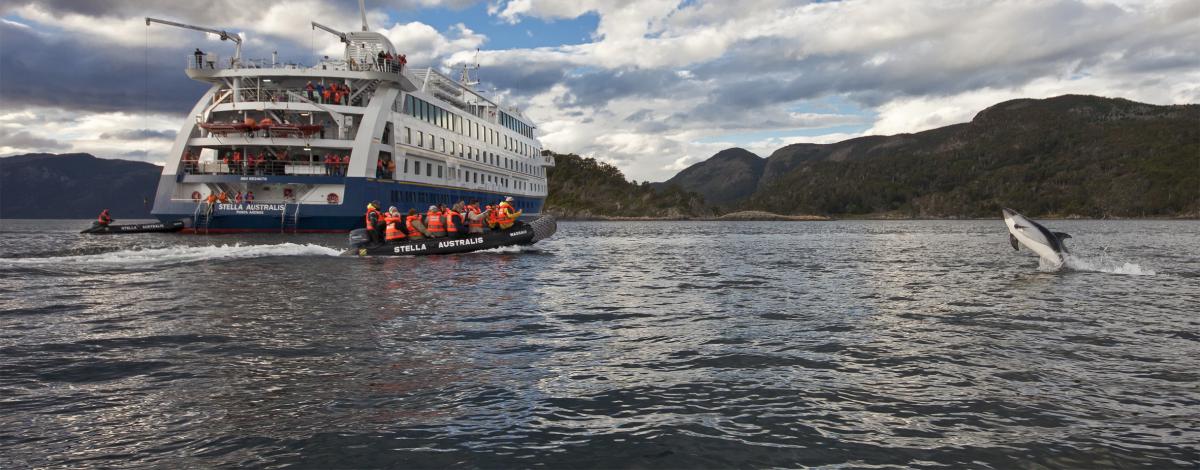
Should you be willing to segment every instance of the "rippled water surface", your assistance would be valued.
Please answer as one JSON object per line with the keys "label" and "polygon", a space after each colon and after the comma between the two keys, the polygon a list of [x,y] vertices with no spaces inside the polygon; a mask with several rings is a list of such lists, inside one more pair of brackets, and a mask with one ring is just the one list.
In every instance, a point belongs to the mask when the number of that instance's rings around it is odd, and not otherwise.
{"label": "rippled water surface", "polygon": [[1200,453],[1200,225],[1194,221],[1049,221],[1049,228],[1072,233],[1070,269],[1046,272],[1028,251],[1012,252],[1001,220],[795,223],[561,223],[558,235],[530,249],[423,258],[360,259],[340,256],[343,236],[77,235],[86,222],[0,220],[0,467],[208,467],[425,468],[429,467],[670,468],[840,466],[952,468],[1196,468]]}

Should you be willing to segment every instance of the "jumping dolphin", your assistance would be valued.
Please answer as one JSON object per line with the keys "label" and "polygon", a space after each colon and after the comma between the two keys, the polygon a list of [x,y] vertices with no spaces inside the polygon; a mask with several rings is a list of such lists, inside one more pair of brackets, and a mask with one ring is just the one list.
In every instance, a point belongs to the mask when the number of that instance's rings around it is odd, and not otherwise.
{"label": "jumping dolphin", "polygon": [[1040,224],[1031,220],[1008,208],[1003,208],[1003,214],[1004,220],[1010,234],[1009,240],[1014,250],[1018,250],[1018,244],[1023,245],[1037,254],[1042,258],[1053,264],[1056,269],[1064,264],[1064,254],[1069,253],[1063,241],[1071,236],[1061,232],[1052,232]]}

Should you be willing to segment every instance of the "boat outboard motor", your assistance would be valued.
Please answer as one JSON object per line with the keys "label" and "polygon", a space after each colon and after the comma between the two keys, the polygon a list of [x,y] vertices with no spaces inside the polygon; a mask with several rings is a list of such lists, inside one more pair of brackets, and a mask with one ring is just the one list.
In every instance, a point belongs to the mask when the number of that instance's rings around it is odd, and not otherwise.
{"label": "boat outboard motor", "polygon": [[359,248],[368,246],[370,244],[371,240],[368,230],[364,228],[353,229],[349,234],[349,243],[352,248]]}

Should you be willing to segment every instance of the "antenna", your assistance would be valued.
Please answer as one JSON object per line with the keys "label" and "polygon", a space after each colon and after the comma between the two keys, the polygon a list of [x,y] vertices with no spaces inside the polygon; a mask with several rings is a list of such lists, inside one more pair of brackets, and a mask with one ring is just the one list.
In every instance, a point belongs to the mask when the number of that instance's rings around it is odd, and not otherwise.
{"label": "antenna", "polygon": [[362,24],[362,31],[369,31],[366,17],[365,6],[365,0],[359,0],[359,6]]}
{"label": "antenna", "polygon": [[459,81],[462,85],[470,87],[479,84],[477,77],[473,80],[469,73],[480,68],[478,59],[479,51],[477,47],[473,64],[463,63],[460,75]]}

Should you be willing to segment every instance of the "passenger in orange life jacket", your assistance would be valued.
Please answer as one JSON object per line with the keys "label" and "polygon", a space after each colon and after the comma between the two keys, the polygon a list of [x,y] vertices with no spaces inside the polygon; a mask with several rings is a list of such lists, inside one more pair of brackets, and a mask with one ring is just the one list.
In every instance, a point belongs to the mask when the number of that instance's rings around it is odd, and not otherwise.
{"label": "passenger in orange life jacket", "polygon": [[480,211],[478,200],[473,200],[467,207],[465,217],[469,234],[483,234],[487,218],[490,213],[490,205],[488,212]]}
{"label": "passenger in orange life jacket", "polygon": [[103,226],[108,226],[113,220],[109,213],[109,211],[107,208],[102,210],[97,219],[96,224]]}
{"label": "passenger in orange life jacket", "polygon": [[395,206],[391,206],[388,212],[384,216],[384,222],[386,223],[385,240],[390,243],[398,243],[405,238],[405,218],[398,210]]}
{"label": "passenger in orange life jacket", "polygon": [[492,205],[487,205],[484,212],[486,216],[486,221],[487,227],[491,230],[495,230],[498,228],[497,221],[497,214],[495,209]]}
{"label": "passenger in orange life jacket", "polygon": [[446,235],[444,219],[442,212],[436,205],[430,205],[425,217],[425,223],[428,233],[431,238],[438,238],[445,237]]}
{"label": "passenger in orange life jacket", "polygon": [[239,205],[243,203],[244,198],[243,194],[239,189],[236,194],[234,198],[235,203]]}
{"label": "passenger in orange life jacket", "polygon": [[223,191],[219,193],[218,200],[219,202],[224,204],[229,202],[231,200],[230,199],[228,195],[225,191]]}
{"label": "passenger in orange life jacket", "polygon": [[428,232],[426,227],[421,220],[421,216],[416,209],[410,209],[408,215],[405,219],[405,223],[408,234],[410,240],[418,240],[427,238]]}
{"label": "passenger in orange life jacket", "polygon": [[383,232],[385,226],[382,213],[378,209],[380,203],[377,201],[373,201],[367,205],[367,210],[365,216],[365,225],[372,244],[378,244],[382,242]]}
{"label": "passenger in orange life jacket", "polygon": [[447,208],[441,207],[443,216],[443,221],[446,226],[447,236],[452,238],[467,234],[466,227],[463,222],[462,211],[463,213],[463,204],[460,200],[453,208]]}

